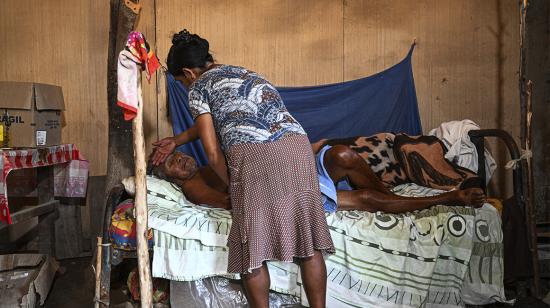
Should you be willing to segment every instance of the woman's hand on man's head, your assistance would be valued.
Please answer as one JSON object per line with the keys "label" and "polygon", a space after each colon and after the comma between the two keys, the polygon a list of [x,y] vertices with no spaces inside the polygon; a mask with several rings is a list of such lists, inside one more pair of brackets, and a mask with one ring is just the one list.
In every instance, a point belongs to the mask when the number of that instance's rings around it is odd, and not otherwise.
{"label": "woman's hand on man's head", "polygon": [[168,156],[169,155],[173,153],[177,145],[176,144],[174,137],[167,137],[151,144],[155,147],[152,160],[154,165],[159,165],[165,161]]}

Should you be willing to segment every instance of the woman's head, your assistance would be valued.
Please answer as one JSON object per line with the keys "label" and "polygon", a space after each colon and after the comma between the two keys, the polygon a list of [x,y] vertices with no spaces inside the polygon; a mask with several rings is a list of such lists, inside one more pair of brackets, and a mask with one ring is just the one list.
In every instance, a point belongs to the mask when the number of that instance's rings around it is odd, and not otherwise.
{"label": "woman's head", "polygon": [[[168,71],[178,79],[184,82],[188,80],[190,84],[203,73],[214,61],[212,56],[209,52],[209,42],[196,34],[191,34],[185,29],[173,35],[172,44],[168,54],[167,61]],[[186,80],[182,80],[181,78],[188,79]]]}

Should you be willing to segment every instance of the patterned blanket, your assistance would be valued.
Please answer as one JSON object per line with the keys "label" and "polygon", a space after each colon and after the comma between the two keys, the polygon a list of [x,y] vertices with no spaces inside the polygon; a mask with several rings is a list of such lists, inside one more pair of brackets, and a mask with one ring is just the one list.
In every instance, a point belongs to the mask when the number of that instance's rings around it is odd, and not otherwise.
{"label": "patterned blanket", "polygon": [[[500,218],[496,210],[488,204],[479,209],[460,207],[436,206],[426,210],[400,215],[351,211],[339,211],[326,217],[337,252],[326,258],[328,279],[327,307],[462,307],[466,304],[484,304],[496,301],[505,301],[503,287],[502,235]],[[227,249],[225,245],[231,224],[231,217],[228,211],[198,206],[191,203],[174,187],[150,177],[148,184],[149,224],[154,230],[154,241],[153,276],[182,281],[189,281],[217,275],[227,275]],[[270,262],[271,288],[275,291],[300,297],[302,304],[307,305],[307,300],[301,282],[298,267],[292,263]],[[406,196],[426,196],[442,192],[406,183],[395,188],[394,193]]]}

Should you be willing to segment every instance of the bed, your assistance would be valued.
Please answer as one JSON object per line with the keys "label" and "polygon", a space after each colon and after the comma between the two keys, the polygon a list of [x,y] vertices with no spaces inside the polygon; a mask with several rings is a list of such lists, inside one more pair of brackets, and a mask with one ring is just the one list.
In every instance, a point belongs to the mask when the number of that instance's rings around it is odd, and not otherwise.
{"label": "bed", "polygon": [[[325,215],[337,252],[327,257],[327,307],[463,307],[467,304],[480,305],[496,302],[506,302],[503,285],[503,235],[499,212],[489,203],[478,209],[438,205],[429,209],[403,214],[392,214],[351,211],[340,211]],[[192,298],[193,307],[241,307],[247,304],[234,275],[227,275],[227,236],[231,227],[231,215],[229,211],[198,205],[189,202],[177,187],[171,183],[148,176],[149,227],[153,230],[153,250],[152,275],[171,280],[173,290],[184,290],[187,298]],[[269,262],[272,295],[279,306],[288,305],[307,305],[307,299],[302,287],[298,267],[292,263]],[[404,183],[393,188],[394,193],[405,196],[428,196],[443,192],[411,183]],[[487,131],[486,135],[494,135],[494,131]],[[475,133],[483,138],[483,131]]]}
{"label": "bed", "polygon": [[[429,306],[462,307],[466,304],[484,304],[496,301],[505,302],[502,280],[503,270],[502,245],[502,233],[498,211],[488,204],[479,209],[457,207],[437,206],[427,210],[398,215],[352,211],[340,211],[326,216],[337,253],[326,258],[328,276],[327,307],[410,307]],[[192,281],[215,276],[227,276],[227,249],[225,245],[231,224],[231,217],[228,211],[191,204],[172,184],[154,178],[148,178],[149,225],[153,230],[153,276],[165,278],[175,281]],[[272,290],[297,297],[302,305],[308,305],[296,265],[278,262],[269,262]],[[405,196],[426,196],[442,192],[412,184],[403,184],[394,189],[394,193]]]}

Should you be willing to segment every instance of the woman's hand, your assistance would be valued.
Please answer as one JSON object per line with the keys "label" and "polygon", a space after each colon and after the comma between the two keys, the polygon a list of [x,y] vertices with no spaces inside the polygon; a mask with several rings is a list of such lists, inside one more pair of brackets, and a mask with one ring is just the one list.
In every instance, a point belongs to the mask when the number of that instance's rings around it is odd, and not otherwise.
{"label": "woman's hand", "polygon": [[156,148],[154,152],[152,160],[154,165],[156,166],[161,164],[162,163],[166,160],[167,156],[173,153],[177,145],[174,137],[167,137],[158,141],[153,143],[153,144]]}

